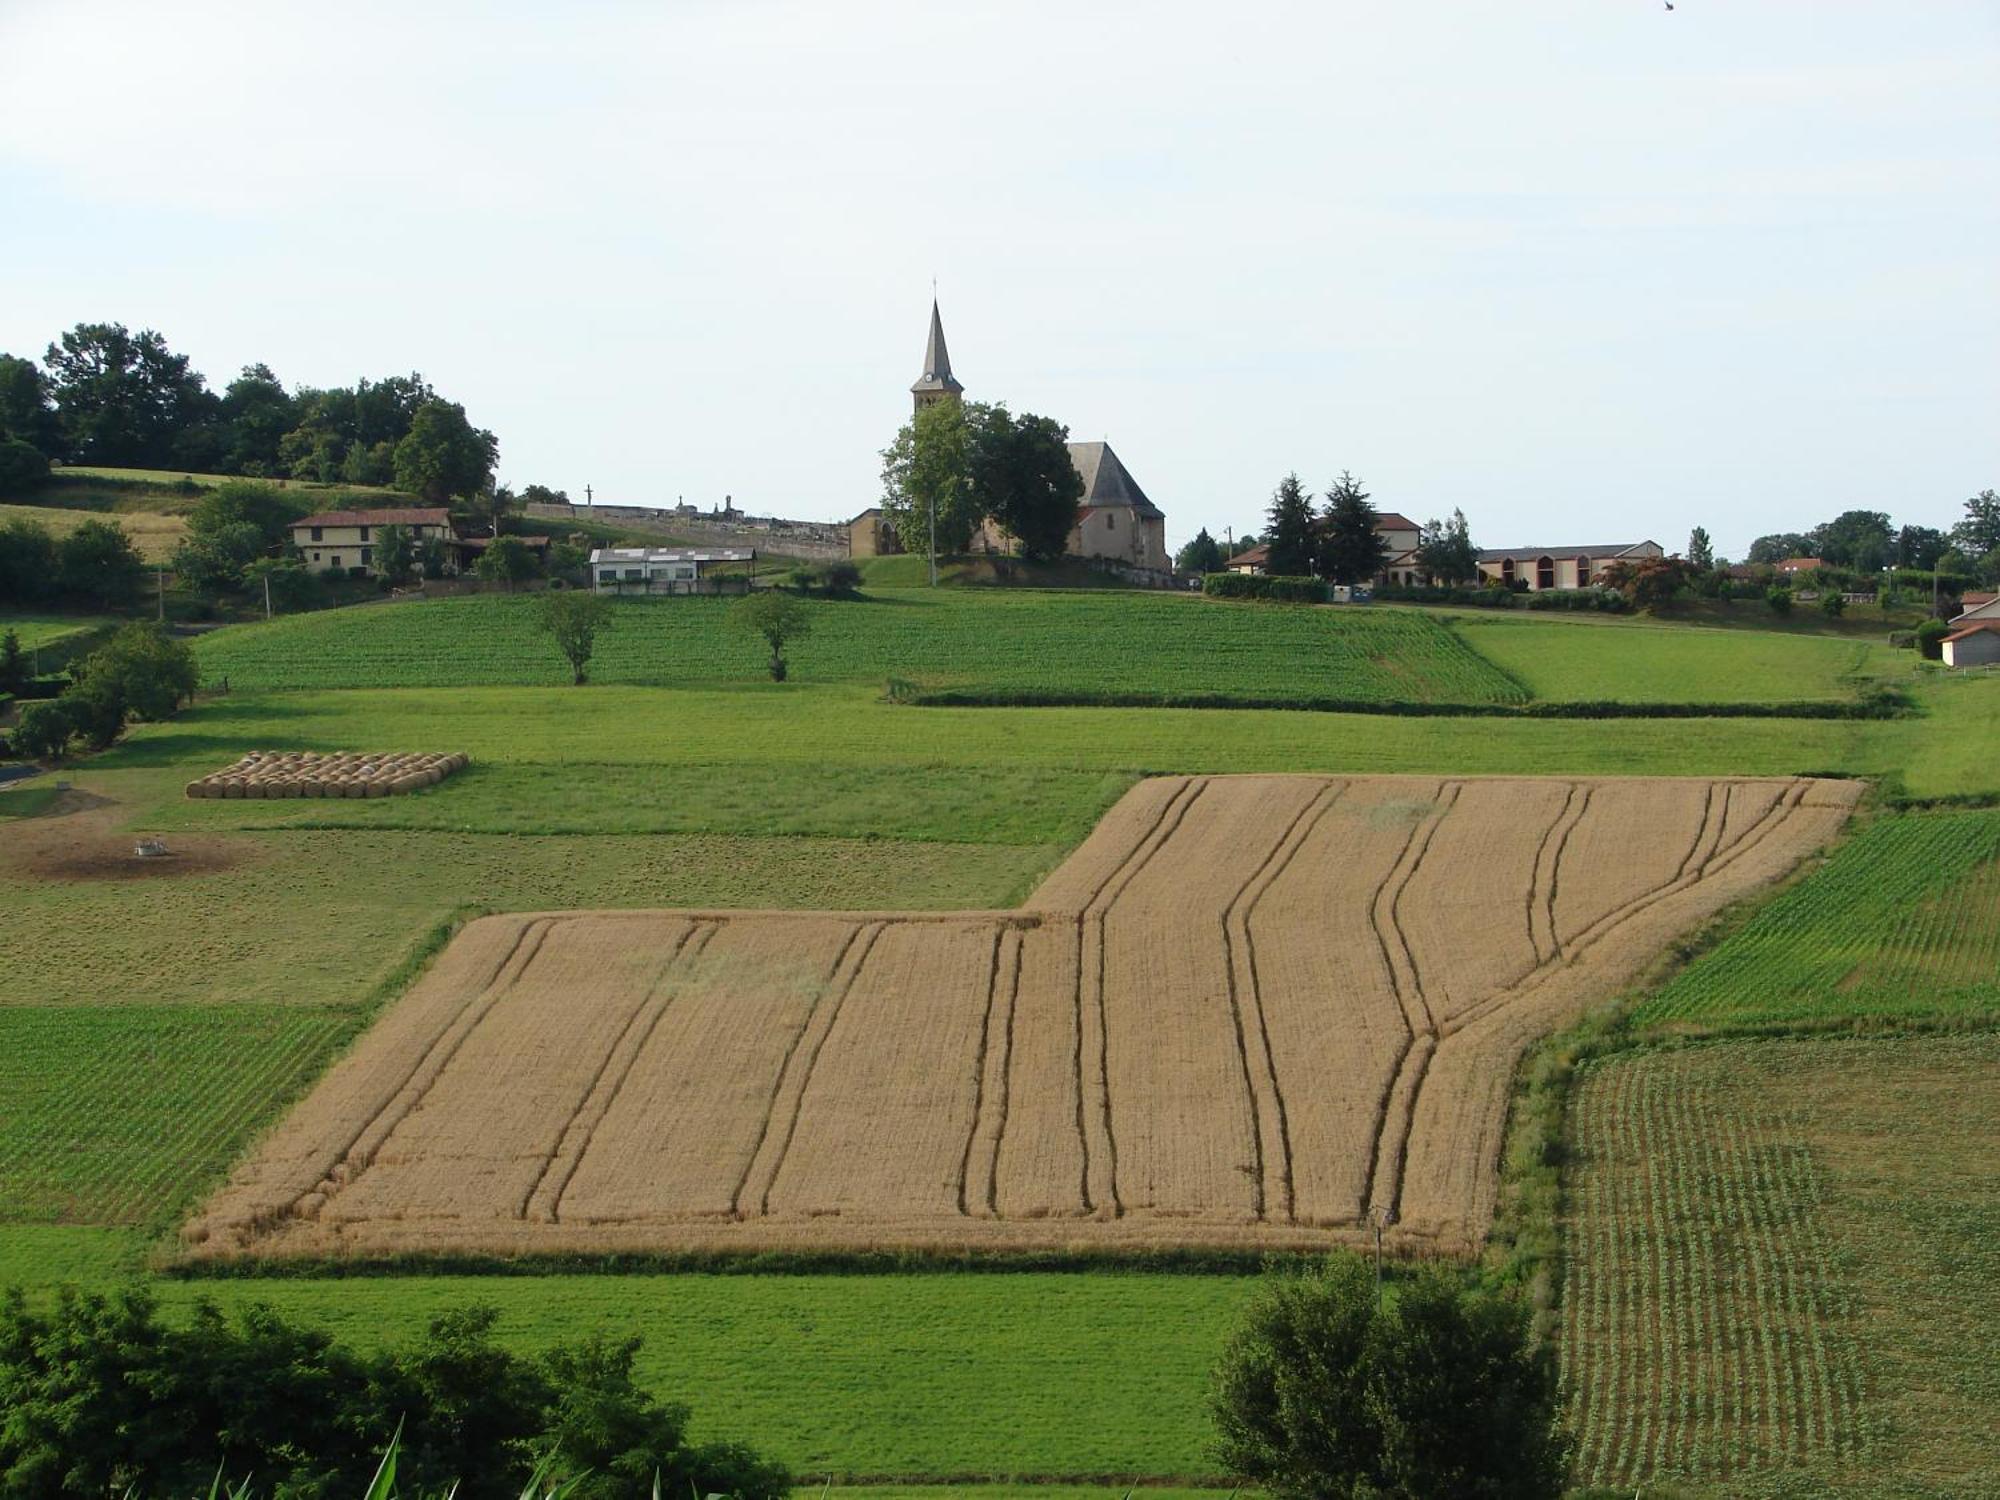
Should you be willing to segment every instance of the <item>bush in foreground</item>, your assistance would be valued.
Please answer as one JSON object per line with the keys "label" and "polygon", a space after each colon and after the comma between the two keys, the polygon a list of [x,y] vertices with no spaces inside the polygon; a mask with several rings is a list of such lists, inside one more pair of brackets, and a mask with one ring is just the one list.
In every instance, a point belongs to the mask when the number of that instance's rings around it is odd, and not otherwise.
{"label": "bush in foreground", "polygon": [[664,1494],[777,1495],[789,1487],[786,1473],[740,1446],[688,1444],[685,1407],[661,1404],[632,1381],[637,1341],[585,1340],[531,1361],[501,1348],[491,1339],[495,1310],[473,1307],[441,1315],[414,1344],[371,1355],[346,1350],[321,1331],[288,1323],[268,1308],[252,1308],[231,1319],[204,1303],[186,1326],[169,1326],[142,1292],[87,1297],[66,1289],[46,1313],[35,1313],[15,1291],[0,1304],[0,1493],[26,1500],[77,1494],[193,1495],[207,1493],[218,1470],[234,1482],[252,1475],[258,1494],[292,1500],[354,1495],[394,1443],[397,1481],[407,1492],[454,1492],[468,1500],[517,1495],[530,1473],[575,1481],[578,1500],[651,1496],[656,1472]]}
{"label": "bush in foreground", "polygon": [[1251,1306],[1218,1367],[1213,1405],[1219,1431],[1217,1456],[1230,1472],[1284,1500],[1446,1500],[1539,1500],[1562,1493],[1568,1461],[1567,1439],[1560,1428],[1555,1361],[1533,1337],[1527,1307],[1516,1300],[1468,1290],[1444,1271],[1425,1271],[1384,1306],[1368,1266],[1350,1255],[1309,1271],[1274,1276]]}

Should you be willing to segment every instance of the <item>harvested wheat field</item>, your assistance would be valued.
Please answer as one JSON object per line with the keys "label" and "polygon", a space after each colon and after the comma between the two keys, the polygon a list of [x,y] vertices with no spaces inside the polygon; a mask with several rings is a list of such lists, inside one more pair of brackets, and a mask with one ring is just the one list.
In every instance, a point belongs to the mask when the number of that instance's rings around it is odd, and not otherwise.
{"label": "harvested wheat field", "polygon": [[1636,976],[1673,938],[1786,871],[1836,833],[1861,791],[1855,782],[1234,776],[1154,778],[1135,787],[1020,911],[936,914],[714,911],[560,912],[485,918],[471,924],[185,1229],[194,1256],[896,1248],[1025,1250],[1309,1247],[1356,1238],[1374,1210],[1394,1214],[1393,1240],[1457,1252],[1477,1245],[1490,1223],[1512,1071],[1525,1046]]}
{"label": "harvested wheat field", "polygon": [[184,791],[189,798],[357,798],[396,795],[436,784],[469,763],[464,753],[344,752],[271,752],[251,751],[230,766],[188,783]]}

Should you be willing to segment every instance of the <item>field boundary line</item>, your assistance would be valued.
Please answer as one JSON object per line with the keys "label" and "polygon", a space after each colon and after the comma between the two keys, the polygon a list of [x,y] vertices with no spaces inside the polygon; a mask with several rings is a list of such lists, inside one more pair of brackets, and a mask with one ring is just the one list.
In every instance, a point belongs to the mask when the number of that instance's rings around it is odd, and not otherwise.
{"label": "field boundary line", "polygon": [[[986,1011],[975,1068],[975,1097],[972,1123],[960,1169],[959,1210],[962,1215],[997,1218],[997,1160],[1007,1112],[1014,1006],[1018,991],[1022,941],[1019,929],[995,930]],[[984,1192],[973,1194],[975,1156],[980,1164],[976,1178],[984,1183]]]}
{"label": "field boundary line", "polygon": [[[516,1218],[559,1223],[562,1198],[593,1144],[597,1129],[609,1113],[638,1059],[679,993],[677,970],[683,960],[696,961],[723,924],[691,921],[642,993],[642,999],[606,1053],[597,1073],[553,1145]],[[544,1198],[541,1217],[531,1213],[538,1197]],[[574,1135],[576,1139],[575,1151],[565,1153]]]}
{"label": "field boundary line", "polygon": [[[876,922],[855,928],[836,959],[830,978],[786,1053],[759,1140],[732,1202],[732,1214],[740,1219],[748,1216],[743,1209],[744,1196],[754,1178],[760,1184],[755,1193],[757,1217],[768,1216],[770,1197],[795,1134],[810,1077],[829,1032],[886,923]],[[782,1139],[770,1150],[774,1136],[769,1127],[780,1110],[787,1116]]]}

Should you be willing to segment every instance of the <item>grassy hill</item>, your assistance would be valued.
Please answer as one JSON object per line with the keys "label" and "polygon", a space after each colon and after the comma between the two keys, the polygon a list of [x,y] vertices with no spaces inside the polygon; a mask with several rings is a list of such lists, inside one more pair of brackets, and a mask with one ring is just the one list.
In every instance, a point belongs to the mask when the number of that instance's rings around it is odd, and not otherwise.
{"label": "grassy hill", "polygon": [[[1420,612],[1233,607],[1181,596],[1134,592],[882,591],[865,601],[808,602],[810,633],[788,652],[801,681],[881,684],[893,676],[933,686],[1059,687],[1072,690],[1230,692],[1275,698],[1307,693],[1361,700],[1505,704],[1523,696],[1515,682]],[[562,660],[536,628],[532,599],[484,595],[384,608],[309,615],[217,632],[199,645],[203,671],[247,689],[560,683],[566,679]],[[600,682],[693,685],[756,680],[763,653],[762,643],[733,625],[728,599],[614,600],[615,624],[600,639],[592,676]]]}

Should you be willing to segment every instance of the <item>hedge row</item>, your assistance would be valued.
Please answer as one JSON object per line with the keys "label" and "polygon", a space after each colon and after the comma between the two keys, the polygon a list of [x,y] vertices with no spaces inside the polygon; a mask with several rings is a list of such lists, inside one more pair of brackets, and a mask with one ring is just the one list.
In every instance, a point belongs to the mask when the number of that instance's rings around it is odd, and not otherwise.
{"label": "hedge row", "polygon": [[1850,700],[1814,700],[1774,703],[1738,703],[1580,701],[1540,702],[1523,705],[1430,703],[1348,699],[1314,695],[1277,696],[1215,692],[1131,691],[1104,692],[1020,688],[979,688],[914,689],[908,683],[893,683],[888,693],[890,701],[922,707],[977,707],[1253,709],[1418,717],[1511,717],[1567,719],[1773,718],[1784,719],[1883,719],[1901,717],[1915,711],[1911,698],[1900,690],[1880,689]]}
{"label": "hedge row", "polygon": [[1452,585],[1386,585],[1374,591],[1376,601],[1387,601],[1485,608],[1625,613],[1631,606],[1619,592],[1604,588],[1529,590],[1502,586],[1469,587]]}
{"label": "hedge row", "polygon": [[1204,579],[1203,591],[1208,597],[1316,604],[1329,602],[1331,595],[1329,584],[1316,578],[1308,577],[1253,575],[1221,571],[1209,573]]}

